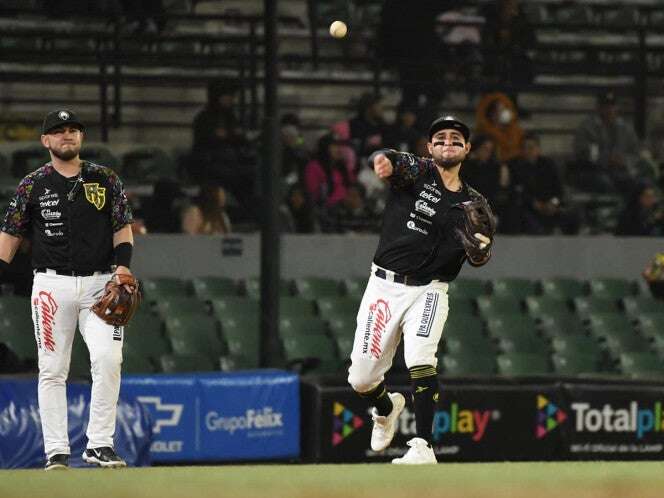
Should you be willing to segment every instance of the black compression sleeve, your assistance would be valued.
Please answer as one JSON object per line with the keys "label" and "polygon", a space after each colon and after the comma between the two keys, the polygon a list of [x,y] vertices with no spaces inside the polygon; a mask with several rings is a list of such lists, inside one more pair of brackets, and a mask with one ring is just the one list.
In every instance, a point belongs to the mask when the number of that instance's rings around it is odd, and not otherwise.
{"label": "black compression sleeve", "polygon": [[131,261],[133,248],[132,244],[128,242],[124,242],[119,244],[114,248],[115,254],[115,259],[116,265],[120,266],[124,266],[130,268]]}

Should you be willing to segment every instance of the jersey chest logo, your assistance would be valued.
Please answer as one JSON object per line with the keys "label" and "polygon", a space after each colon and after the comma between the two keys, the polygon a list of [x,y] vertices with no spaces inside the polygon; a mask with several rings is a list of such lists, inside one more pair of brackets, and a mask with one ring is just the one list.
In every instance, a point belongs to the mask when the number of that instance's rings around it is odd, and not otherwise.
{"label": "jersey chest logo", "polygon": [[99,210],[101,210],[105,204],[106,197],[105,194],[106,188],[102,187],[99,187],[99,183],[83,183],[86,200],[92,204]]}

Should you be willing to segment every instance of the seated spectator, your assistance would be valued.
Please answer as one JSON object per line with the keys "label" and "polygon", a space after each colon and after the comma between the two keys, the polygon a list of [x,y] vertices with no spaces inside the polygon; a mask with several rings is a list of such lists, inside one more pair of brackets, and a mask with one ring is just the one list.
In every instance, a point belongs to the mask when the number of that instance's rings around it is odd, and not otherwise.
{"label": "seated spectator", "polygon": [[350,120],[350,136],[355,149],[361,158],[367,157],[373,152],[384,147],[384,135],[386,130],[386,126],[383,115],[382,98],[376,94],[366,93],[361,96],[357,106],[357,115]]}
{"label": "seated spectator", "polygon": [[353,165],[348,163],[344,158],[343,149],[339,146],[347,143],[330,133],[323,136],[319,139],[316,157],[305,166],[305,185],[307,193],[315,205],[319,207],[330,207],[339,202],[346,196],[346,189],[354,180]]}
{"label": "seated spectator", "polygon": [[577,214],[565,206],[563,185],[555,163],[548,157],[542,155],[539,137],[533,133],[528,133],[524,136],[521,156],[512,160],[509,164],[512,175],[512,181],[515,192],[521,195],[521,228],[524,233],[537,235],[552,234],[554,230],[559,229],[566,234],[578,233],[579,223]]}
{"label": "seated spectator", "polygon": [[394,149],[403,152],[415,152],[416,142],[422,134],[416,127],[417,117],[416,108],[407,106],[402,103],[397,110],[397,115],[394,124],[386,128],[384,143],[386,148]]}
{"label": "seated spectator", "polygon": [[572,181],[579,188],[586,191],[606,193],[613,192],[629,192],[634,184],[638,174],[635,170],[639,152],[639,141],[632,125],[624,121],[619,115],[615,95],[611,92],[599,94],[597,101],[597,113],[587,117],[576,130],[573,143],[574,153],[574,161],[571,165]]}
{"label": "seated spectator", "polygon": [[213,80],[208,84],[206,105],[195,115],[193,123],[193,149],[214,147],[218,137],[217,129],[220,124],[225,130],[224,138],[244,137],[244,131],[241,126],[236,110],[236,100],[241,87],[237,81],[231,80]]}
{"label": "seated spectator", "polygon": [[375,232],[378,230],[379,222],[377,216],[369,207],[367,202],[364,188],[360,185],[356,183],[349,186],[343,200],[331,208],[327,213],[325,217],[323,231],[334,233],[364,233]]}
{"label": "seated spectator", "polygon": [[496,146],[497,159],[501,162],[506,162],[519,155],[521,148],[521,143],[523,132],[518,120],[517,110],[511,99],[501,91],[484,95],[478,104],[476,111],[476,130],[478,134],[485,134],[492,138]]}
{"label": "seated spectator", "polygon": [[180,214],[187,198],[180,188],[178,182],[170,179],[161,179],[155,183],[152,197],[146,204],[144,208],[144,221],[146,229],[148,233],[177,233],[181,232]]}
{"label": "seated spectator", "polygon": [[185,209],[182,215],[182,231],[187,234],[196,235],[226,234],[232,231],[231,223],[226,211],[226,194],[224,189],[219,186],[203,186],[199,195],[192,204]]}
{"label": "seated spectator", "polygon": [[648,285],[652,295],[657,299],[664,300],[664,251],[656,254],[652,261],[647,265],[642,274],[643,277]]}
{"label": "seated spectator", "polygon": [[304,176],[304,169],[309,159],[309,154],[305,146],[305,142],[300,130],[301,124],[297,115],[291,113],[282,115],[281,122],[282,154],[282,162],[281,166],[283,179],[287,185],[292,185],[301,181]]}
{"label": "seated spectator", "polygon": [[304,188],[299,182],[290,187],[286,196],[285,202],[280,208],[281,221],[282,231],[288,233],[311,233],[318,232],[320,229],[317,217],[317,211],[308,196]]}
{"label": "seated spectator", "polygon": [[651,183],[645,181],[640,183],[633,190],[622,213],[619,218],[618,224],[616,230],[616,235],[627,236],[660,236],[664,235],[664,211],[661,207],[659,197],[654,187]]}

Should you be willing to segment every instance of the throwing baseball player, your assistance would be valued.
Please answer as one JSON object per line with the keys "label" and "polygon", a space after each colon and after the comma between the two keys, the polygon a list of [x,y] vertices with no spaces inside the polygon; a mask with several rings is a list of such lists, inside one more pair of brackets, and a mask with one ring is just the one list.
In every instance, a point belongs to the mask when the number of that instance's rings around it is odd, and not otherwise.
{"label": "throwing baseball player", "polygon": [[463,161],[470,150],[469,127],[453,117],[441,117],[430,125],[428,149],[432,159],[386,150],[377,151],[370,158],[377,176],[388,181],[391,187],[383,218],[382,234],[373,261],[370,278],[357,315],[357,323],[348,381],[355,391],[372,405],[373,425],[370,448],[381,452],[391,444],[399,416],[405,405],[404,395],[397,393],[389,393],[384,383],[384,375],[391,366],[396,349],[403,334],[405,362],[410,374],[417,436],[408,442],[409,449],[405,455],[392,461],[397,464],[433,464],[437,462],[431,443],[433,417],[438,394],[436,353],[448,312],[448,285],[457,276],[466,259],[473,266],[482,266],[490,260],[495,224],[490,208],[484,197],[460,180],[459,173]]}
{"label": "throwing baseball player", "polygon": [[[123,467],[127,463],[115,453],[113,445],[122,360],[123,326],[137,306],[138,290],[130,270],[133,244],[131,211],[119,177],[109,168],[81,160],[79,154],[84,134],[84,124],[70,110],[57,110],[47,114],[43,122],[41,143],[50,153],[51,161],[25,177],[20,183],[6,213],[0,232],[0,270],[6,270],[24,236],[33,240],[32,260],[34,275],[31,303],[39,366],[38,400],[47,462],[45,470],[68,468],[70,452],[67,418],[66,384],[77,322],[90,354],[92,383],[87,447],[82,456],[85,462],[103,467]],[[116,271],[112,277],[112,264]]]}

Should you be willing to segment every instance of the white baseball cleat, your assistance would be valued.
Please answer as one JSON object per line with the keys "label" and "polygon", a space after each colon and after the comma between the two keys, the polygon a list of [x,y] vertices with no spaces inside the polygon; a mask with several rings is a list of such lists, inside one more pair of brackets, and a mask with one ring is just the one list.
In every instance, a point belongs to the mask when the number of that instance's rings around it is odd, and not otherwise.
{"label": "white baseball cleat", "polygon": [[372,410],[373,426],[371,438],[371,448],[375,451],[381,451],[389,446],[394,436],[397,420],[405,405],[405,399],[403,395],[399,393],[388,393],[393,405],[392,411],[386,416],[379,415],[375,407]]}
{"label": "white baseball cleat", "polygon": [[438,464],[437,460],[433,450],[424,439],[415,437],[406,443],[410,448],[403,457],[393,459],[392,464]]}

